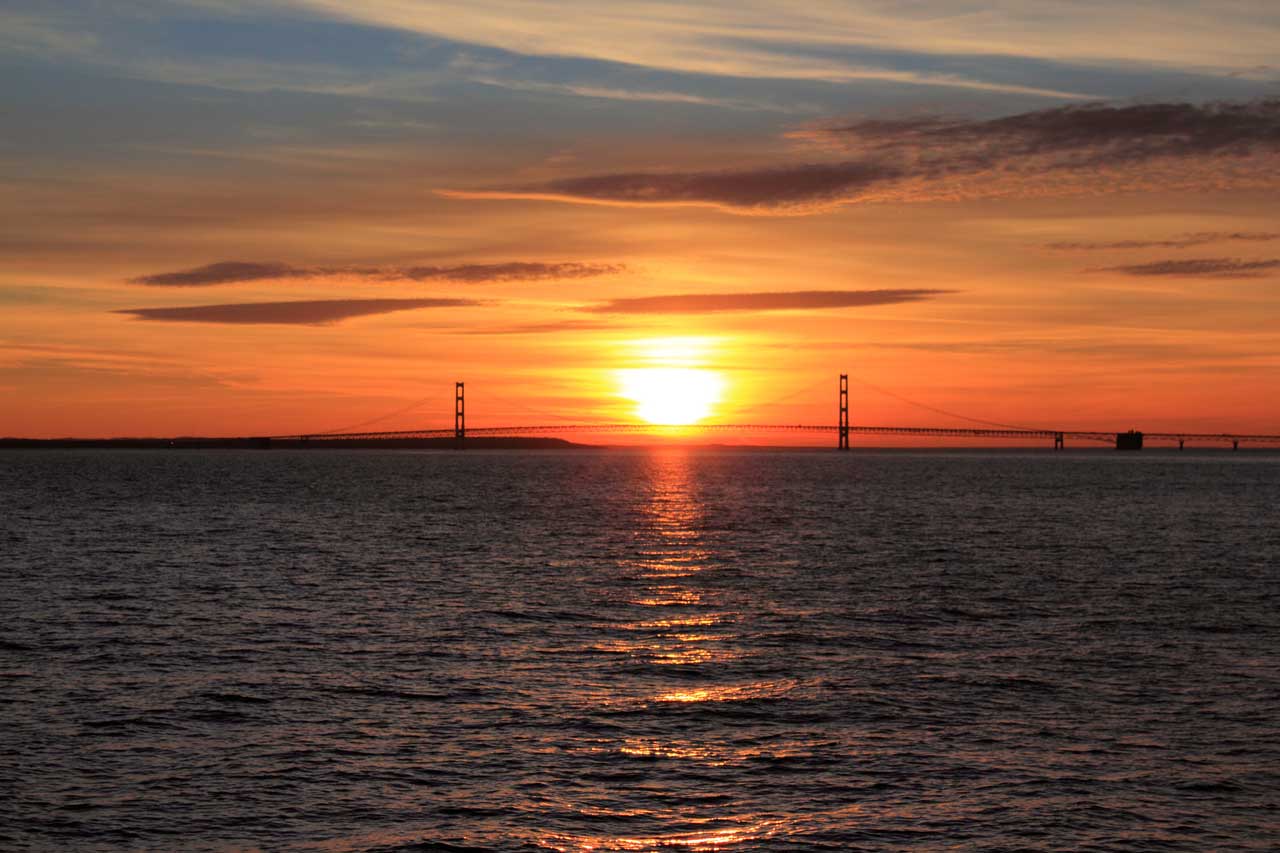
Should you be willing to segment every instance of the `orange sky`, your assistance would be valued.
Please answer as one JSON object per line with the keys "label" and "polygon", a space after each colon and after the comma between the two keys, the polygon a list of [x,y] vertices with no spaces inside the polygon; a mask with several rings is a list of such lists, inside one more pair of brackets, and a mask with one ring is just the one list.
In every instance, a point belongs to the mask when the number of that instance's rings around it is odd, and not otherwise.
{"label": "orange sky", "polygon": [[710,421],[834,422],[836,375],[851,373],[854,423],[957,426],[967,423],[906,402],[993,421],[1038,427],[1279,433],[1280,285],[1280,79],[1263,59],[1280,38],[1280,12],[1247,3],[1222,14],[1191,4],[1106,4],[1116,19],[1150,34],[1140,55],[1090,37],[1082,19],[1046,20],[1041,3],[986,6],[987,28],[963,16],[911,20],[891,4],[805,5],[692,3],[626,13],[634,40],[611,37],[618,22],[568,2],[533,8],[486,1],[456,15],[431,3],[371,2],[359,12],[320,1],[258,4],[233,13],[208,4],[87,6],[77,18],[32,3],[0,14],[5,84],[18,130],[2,150],[0,328],[0,436],[246,435],[330,430],[375,419],[386,430],[451,424],[453,381],[467,381],[469,425],[633,420],[620,371],[678,367],[713,371],[723,387]]}

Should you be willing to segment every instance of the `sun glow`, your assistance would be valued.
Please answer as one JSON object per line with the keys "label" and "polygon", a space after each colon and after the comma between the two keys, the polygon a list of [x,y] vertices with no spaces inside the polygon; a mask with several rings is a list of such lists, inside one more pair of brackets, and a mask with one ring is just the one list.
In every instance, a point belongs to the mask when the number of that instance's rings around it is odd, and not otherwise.
{"label": "sun glow", "polygon": [[650,424],[669,425],[691,425],[709,417],[722,396],[724,383],[718,374],[710,370],[682,367],[674,368],[643,368],[618,371],[622,396],[636,403],[635,415]]}
{"label": "sun glow", "polygon": [[694,336],[672,337],[630,340],[621,344],[625,360],[635,366],[615,371],[619,395],[635,403],[634,416],[652,425],[686,426],[698,423],[713,415],[725,392],[725,381],[719,372],[709,368],[713,353],[723,344],[719,338]]}

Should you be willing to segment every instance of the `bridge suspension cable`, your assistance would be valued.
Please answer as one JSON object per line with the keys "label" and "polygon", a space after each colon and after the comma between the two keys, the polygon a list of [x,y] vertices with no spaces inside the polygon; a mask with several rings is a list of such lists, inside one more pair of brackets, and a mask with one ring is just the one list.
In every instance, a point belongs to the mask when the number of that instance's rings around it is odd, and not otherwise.
{"label": "bridge suspension cable", "polygon": [[904,403],[924,410],[965,421],[1005,430],[1037,431],[1041,428],[1014,425],[975,418],[918,402],[897,393],[881,387],[854,375],[849,375],[849,378],[863,386]]}
{"label": "bridge suspension cable", "polygon": [[828,380],[822,380],[790,392],[770,400],[728,410],[726,415],[738,415],[763,409],[791,400],[830,384]]}
{"label": "bridge suspension cable", "polygon": [[414,411],[435,398],[434,395],[419,400],[407,406],[380,416],[342,427],[312,434],[320,435],[351,433],[364,427],[371,426]]}

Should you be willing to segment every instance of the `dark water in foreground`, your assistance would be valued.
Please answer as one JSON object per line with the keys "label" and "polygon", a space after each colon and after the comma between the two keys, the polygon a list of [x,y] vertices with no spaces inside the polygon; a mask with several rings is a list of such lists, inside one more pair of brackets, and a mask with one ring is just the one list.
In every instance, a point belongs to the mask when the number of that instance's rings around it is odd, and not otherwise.
{"label": "dark water in foreground", "polygon": [[882,849],[1182,850],[1277,849],[1280,837],[1280,456],[1260,454],[546,452],[538,453],[48,451],[0,455],[0,850],[837,850]]}

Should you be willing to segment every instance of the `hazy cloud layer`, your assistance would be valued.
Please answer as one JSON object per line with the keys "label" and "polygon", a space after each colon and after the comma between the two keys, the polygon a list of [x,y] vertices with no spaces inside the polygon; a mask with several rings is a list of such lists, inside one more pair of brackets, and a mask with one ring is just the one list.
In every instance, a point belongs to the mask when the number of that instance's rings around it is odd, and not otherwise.
{"label": "hazy cloud layer", "polygon": [[[1097,191],[1099,186],[1126,187],[1123,175],[1156,164],[1178,163],[1181,180],[1211,182],[1216,179],[1184,166],[1192,158],[1205,161],[1280,153],[1280,99],[1247,102],[1197,104],[1173,103],[1126,106],[1091,105],[1062,107],[985,120],[930,117],[871,119],[793,132],[792,137],[844,155],[839,161],[720,171],[615,173],[560,179],[533,186],[477,190],[443,190],[444,195],[466,198],[524,198],[619,204],[698,204],[750,212],[803,212],[861,200],[925,200],[979,194],[1016,194],[1036,188],[1041,192]],[[1261,170],[1249,180],[1275,180],[1273,173]],[[1045,185],[1046,172],[1055,183]]]}
{"label": "hazy cloud layer", "polygon": [[356,317],[427,308],[462,307],[479,305],[476,300],[433,298],[429,299],[396,299],[330,300],[242,303],[197,306],[125,309],[114,312],[149,321],[188,322],[230,324],[264,324],[325,325]]}
{"label": "hazy cloud layer", "polygon": [[614,299],[597,305],[585,307],[581,310],[597,313],[632,314],[690,314],[741,311],[769,311],[861,307],[921,301],[955,291],[932,289],[879,289],[879,290],[763,292],[747,293],[689,294]]}
{"label": "hazy cloud layer", "polygon": [[1280,260],[1245,260],[1229,258],[1202,258],[1204,259],[1165,260],[1148,263],[1097,268],[1089,271],[1102,273],[1109,272],[1142,277],[1168,276],[1230,278],[1256,278],[1266,276],[1270,271],[1280,269]]}
{"label": "hazy cloud layer", "polygon": [[1075,242],[1067,241],[1050,243],[1045,246],[1053,250],[1070,251],[1119,250],[1157,248],[1186,248],[1218,242],[1240,241],[1251,242],[1265,242],[1280,240],[1280,233],[1274,232],[1193,232],[1162,240],[1129,240],[1106,242]]}
{"label": "hazy cloud layer", "polygon": [[493,283],[523,281],[578,279],[622,272],[626,268],[619,264],[565,262],[557,263],[531,262],[512,262],[442,266],[401,266],[303,267],[277,262],[222,261],[195,268],[138,277],[130,281],[136,284],[165,287],[197,287],[265,280],[289,280],[328,277],[356,278],[377,281],[451,281],[467,283]]}

